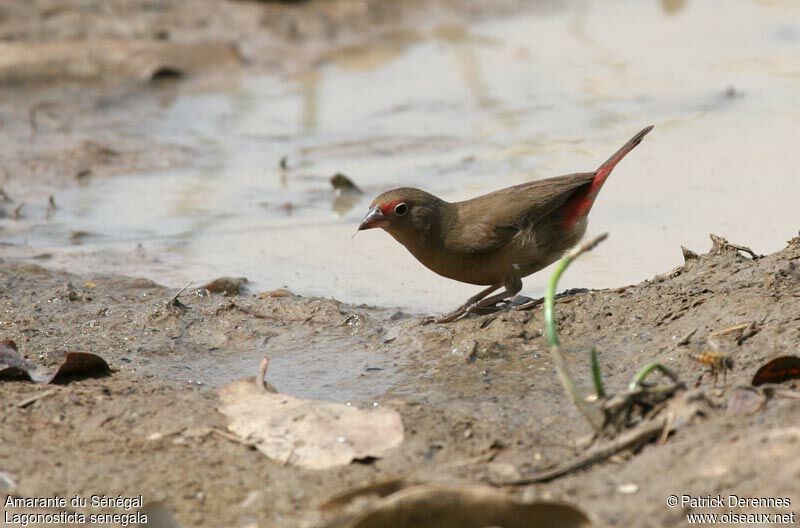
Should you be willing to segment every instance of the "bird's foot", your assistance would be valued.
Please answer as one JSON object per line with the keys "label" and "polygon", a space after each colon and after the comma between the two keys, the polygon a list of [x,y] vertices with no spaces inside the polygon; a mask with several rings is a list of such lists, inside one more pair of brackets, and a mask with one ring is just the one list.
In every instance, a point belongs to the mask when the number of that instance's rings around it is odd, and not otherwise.
{"label": "bird's foot", "polygon": [[466,316],[469,312],[470,306],[466,307],[462,307],[450,313],[442,315],[438,317],[433,319],[433,322],[440,324],[452,322],[460,319]]}
{"label": "bird's foot", "polygon": [[466,304],[449,313],[436,317],[429,316],[424,318],[421,323],[423,325],[434,323],[440,324],[452,322],[460,320],[471,314],[481,313],[489,308],[490,312],[496,310],[486,306],[479,301],[470,304]]}
{"label": "bird's foot", "polygon": [[545,298],[534,299],[528,298],[520,303],[512,303],[509,309],[515,311],[529,310],[543,304]]}

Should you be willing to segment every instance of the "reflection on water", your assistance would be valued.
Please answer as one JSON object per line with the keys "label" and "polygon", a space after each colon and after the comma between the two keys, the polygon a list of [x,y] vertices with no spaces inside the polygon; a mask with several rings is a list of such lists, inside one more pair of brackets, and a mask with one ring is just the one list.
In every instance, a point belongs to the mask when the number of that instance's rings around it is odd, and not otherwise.
{"label": "reflection on water", "polygon": [[[373,46],[334,52],[315,70],[288,80],[268,76],[243,79],[235,89],[216,93],[180,93],[165,102],[163,117],[133,132],[191,146],[199,154],[193,167],[95,182],[59,199],[59,210],[23,239],[34,245],[70,252],[69,231],[82,230],[98,235],[84,240],[80,252],[133,251],[137,244],[160,256],[158,262],[116,260],[114,271],[144,275],[175,285],[220,275],[246,276],[260,288],[288,287],[297,293],[330,296],[357,303],[406,306],[423,312],[452,308],[475,290],[436,276],[422,267],[385,233],[371,231],[350,239],[371,197],[391,187],[420,186],[447,199],[458,200],[531,179],[594,169],[635,132],[650,123],[657,128],[616,170],[592,212],[590,232],[610,231],[611,239],[571,269],[564,287],[606,287],[640,281],[680,263],[680,244],[701,250],[708,246],[707,233],[715,232],[764,252],[776,250],[798,230],[797,203],[800,193],[795,142],[800,121],[797,96],[800,85],[800,3],[741,0],[726,2],[674,0],[593,2],[585,0],[566,8],[525,14],[463,27],[449,25],[415,33],[398,33]],[[336,194],[328,181],[336,172],[348,175],[364,190],[364,195]],[[526,280],[525,294],[541,294],[546,272]]]}

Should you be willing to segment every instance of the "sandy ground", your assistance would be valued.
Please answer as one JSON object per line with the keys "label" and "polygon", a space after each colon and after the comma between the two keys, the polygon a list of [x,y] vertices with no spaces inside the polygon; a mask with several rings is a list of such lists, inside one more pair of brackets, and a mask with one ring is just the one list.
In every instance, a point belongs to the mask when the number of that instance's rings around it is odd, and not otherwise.
{"label": "sandy ground", "polygon": [[[591,432],[561,388],[549,357],[541,309],[476,316],[448,325],[421,325],[419,319],[376,308],[347,306],[331,300],[296,297],[182,295],[186,310],[169,304],[177,292],[141,278],[96,275],[83,268],[65,272],[46,269],[47,259],[0,259],[0,338],[14,339],[27,359],[51,366],[63,350],[90,351],[108,359],[113,375],[45,388],[22,380],[0,382],[0,470],[12,478],[0,490],[18,496],[143,495],[147,502],[162,501],[182,526],[317,526],[331,515],[318,509],[328,498],[358,486],[400,476],[416,482],[495,483],[523,476],[570,460],[584,450],[576,442]],[[0,46],[12,51],[1,65],[0,116],[6,129],[1,186],[12,201],[0,203],[0,215],[20,220],[46,213],[50,196],[83,180],[189,161],[191,154],[177,147],[131,139],[116,132],[119,124],[159,110],[135,105],[137,92],[155,89],[147,80],[155,72],[182,71],[193,78],[213,77],[222,68],[299,70],[322,59],[327,48],[368,40],[436,16],[474,16],[482,10],[502,11],[507,5],[352,2],[271,3],[214,1],[186,2],[116,0],[112,2],[5,2],[0,9]],[[800,415],[799,401],[775,397],[753,415],[725,412],[735,385],[747,385],[758,367],[772,357],[797,353],[800,342],[800,239],[794,238],[783,251],[757,259],[727,247],[687,260],[685,266],[634,286],[571,295],[558,302],[558,322],[569,365],[582,385],[589,387],[587,351],[596,346],[609,391],[620,393],[641,366],[658,359],[691,387],[703,369],[688,356],[701,349],[711,333],[741,323],[756,322],[761,330],[740,343],[725,341],[721,348],[736,361],[725,388],[706,380],[700,388],[710,402],[702,417],[678,429],[664,443],[622,452],[598,464],[541,484],[497,487],[522,500],[560,499],[581,507],[601,526],[682,526],[688,509],[667,507],[668,495],[790,497],[792,508],[735,510],[788,513],[800,505],[797,419]],[[407,431],[404,443],[381,459],[324,471],[304,470],[271,461],[255,450],[210,431],[226,429],[212,378],[198,385],[193,367],[224,362],[244,349],[268,352],[283,335],[312,346],[329,339],[350,344],[396,366],[397,378],[378,403],[400,411]],[[95,70],[68,68],[70,57],[84,57],[88,40],[105,42],[115,53],[99,53]],[[133,68],[125,56],[162,57],[167,48],[173,61],[144,60]],[[23,408],[16,404],[52,388],[52,392]],[[185,367],[185,381],[166,374]],[[695,329],[688,346],[678,342]],[[788,239],[798,226],[786,226]]]}

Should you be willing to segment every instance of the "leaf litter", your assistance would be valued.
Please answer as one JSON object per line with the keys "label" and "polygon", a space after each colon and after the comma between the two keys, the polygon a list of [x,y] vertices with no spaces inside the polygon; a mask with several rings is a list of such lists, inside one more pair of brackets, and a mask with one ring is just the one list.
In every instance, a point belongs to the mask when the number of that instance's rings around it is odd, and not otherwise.
{"label": "leaf litter", "polygon": [[228,418],[228,429],[244,441],[252,444],[270,459],[310,469],[325,469],[348,464],[355,460],[378,458],[388,451],[400,445],[404,438],[404,427],[399,413],[389,408],[359,409],[353,406],[323,401],[301,399],[267,390],[250,379],[234,381],[218,390],[222,405],[218,410]]}
{"label": "leaf litter", "polygon": [[104,359],[95,354],[84,352],[65,352],[60,364],[52,371],[48,371],[24,358],[18,351],[16,343],[10,339],[2,339],[0,343],[0,380],[22,378],[37,383],[49,383],[66,381],[70,378],[77,378],[101,376],[110,374],[109,366]]}

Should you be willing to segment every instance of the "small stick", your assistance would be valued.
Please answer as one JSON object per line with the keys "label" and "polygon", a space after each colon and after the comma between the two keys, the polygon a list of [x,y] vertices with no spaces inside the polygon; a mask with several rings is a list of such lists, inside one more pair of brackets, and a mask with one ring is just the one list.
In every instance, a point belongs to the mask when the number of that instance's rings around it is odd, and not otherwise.
{"label": "small stick", "polygon": [[15,405],[19,408],[24,408],[30,405],[39,400],[47,397],[57,392],[57,389],[51,388],[51,389],[40,392],[37,394],[21,401]]}
{"label": "small stick", "polygon": [[773,395],[792,399],[800,399],[800,392],[786,389],[779,389],[774,391]]}
{"label": "small stick", "polygon": [[666,419],[656,419],[649,423],[623,434],[605,445],[594,448],[582,455],[566,463],[551,469],[539,472],[527,477],[513,481],[502,483],[508,485],[526,485],[553,479],[604,460],[627,448],[634,448],[650,441],[664,431]]}
{"label": "small stick", "polygon": [[691,339],[694,335],[697,332],[698,328],[695,328],[678,341],[677,344],[679,346],[687,346],[690,342]]}
{"label": "small stick", "polygon": [[191,281],[187,282],[185,286],[172,298],[171,303],[173,303],[177,301],[180,295],[184,293],[187,288],[191,285],[193,281],[189,280]]}
{"label": "small stick", "polygon": [[[234,301],[230,301],[226,308],[229,309],[234,309],[240,312],[251,316],[260,319],[270,319],[270,317],[259,313],[257,313],[248,308],[238,305]],[[225,308],[221,308],[217,311],[218,313]]]}
{"label": "small stick", "polygon": [[730,243],[726,244],[731,248],[736,250],[742,252],[749,254],[754,261],[762,257],[757,254],[751,249],[748,247]]}
{"label": "small stick", "polygon": [[266,380],[267,373],[269,364],[269,356],[265,356],[261,361],[258,376],[256,380],[257,386],[265,391],[270,392],[269,387],[270,386]]}
{"label": "small stick", "polygon": [[[256,386],[260,389],[270,393],[277,393],[279,392],[276,387],[267,381],[267,375],[270,359],[268,355],[265,355],[260,363],[258,375],[256,379]],[[270,335],[265,338],[264,342],[265,346],[274,335]]]}
{"label": "small stick", "polygon": [[677,409],[671,409],[666,418],[664,427],[660,436],[658,444],[665,444],[677,418]]}
{"label": "small stick", "polygon": [[210,427],[209,432],[217,435],[223,438],[239,444],[244,445],[251,448],[255,447],[255,445],[232,434],[222,430],[215,427]]}

